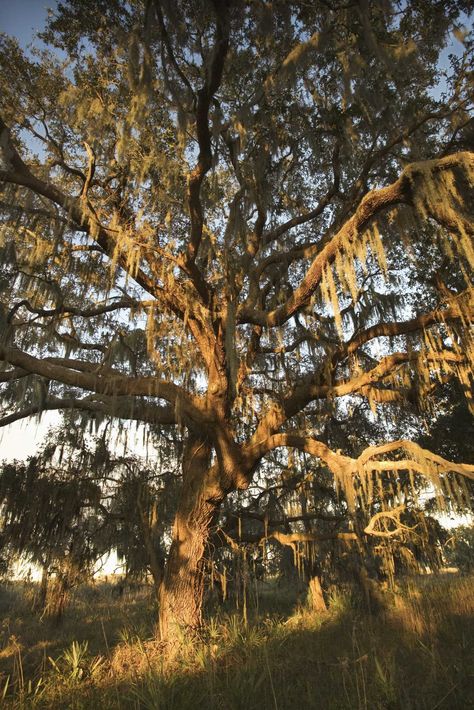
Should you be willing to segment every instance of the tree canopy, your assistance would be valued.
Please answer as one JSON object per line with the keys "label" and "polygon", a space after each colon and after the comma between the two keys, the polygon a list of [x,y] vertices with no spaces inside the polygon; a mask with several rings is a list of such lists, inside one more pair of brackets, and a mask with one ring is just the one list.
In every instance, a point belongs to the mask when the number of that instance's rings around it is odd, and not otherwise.
{"label": "tree canopy", "polygon": [[[41,37],[48,47],[26,55],[12,38],[1,37],[1,255],[0,288],[2,426],[47,410],[72,411],[79,421],[109,419],[142,422],[184,444],[182,489],[162,594],[161,629],[165,637],[173,623],[192,626],[199,622],[204,549],[221,503],[230,492],[247,489],[263,461],[281,448],[289,461],[295,450],[321,460],[334,477],[350,511],[371,502],[384,475],[415,489],[415,476],[427,476],[442,499],[450,495],[467,506],[474,466],[449,460],[414,443],[396,425],[408,408],[418,419],[435,417],[441,387],[456,380],[472,409],[473,231],[474,144],[471,3],[454,0],[442,2],[261,2],[257,0],[68,1],[59,3]],[[365,450],[353,451],[350,429],[360,418],[383,423],[383,438],[369,438]],[[335,416],[344,420],[347,440],[330,449],[326,422]],[[460,52],[441,60],[454,37]]]}

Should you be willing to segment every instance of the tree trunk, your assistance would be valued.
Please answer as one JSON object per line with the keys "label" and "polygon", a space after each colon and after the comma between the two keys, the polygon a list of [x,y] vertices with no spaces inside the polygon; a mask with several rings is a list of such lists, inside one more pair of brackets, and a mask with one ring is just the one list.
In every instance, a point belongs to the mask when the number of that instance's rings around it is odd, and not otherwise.
{"label": "tree trunk", "polygon": [[160,597],[160,592],[162,583],[163,575],[163,569],[161,564],[161,560],[157,554],[154,546],[151,546],[149,541],[145,540],[147,550],[150,563],[150,569],[153,581],[153,585],[156,599],[159,603]]}
{"label": "tree trunk", "polygon": [[160,591],[163,578],[163,559],[158,547],[157,542],[158,535],[157,530],[157,525],[158,519],[156,505],[155,505],[150,518],[149,514],[143,509],[139,495],[137,503],[141,521],[144,545],[147,553],[150,571],[152,575],[155,594],[158,603],[160,599]]}
{"label": "tree trunk", "polygon": [[315,576],[310,579],[309,583],[308,592],[308,599],[311,610],[318,613],[327,612],[327,606],[324,598],[321,584],[319,576]]}
{"label": "tree trunk", "polygon": [[67,604],[71,587],[67,575],[59,575],[48,588],[47,602],[41,617],[58,624],[61,622],[65,608]]}
{"label": "tree trunk", "polygon": [[49,574],[49,570],[46,564],[42,569],[42,574],[40,584],[35,595],[33,605],[33,610],[43,612],[46,606],[48,589]]}
{"label": "tree trunk", "polygon": [[204,556],[207,542],[224,494],[218,482],[215,467],[209,468],[210,458],[210,449],[206,441],[192,436],[186,447],[183,462],[183,486],[173,528],[173,539],[160,590],[159,632],[161,640],[173,646],[178,646],[182,639],[196,633],[202,622],[202,606],[204,587]]}
{"label": "tree trunk", "polygon": [[375,580],[370,577],[369,570],[369,563],[372,556],[371,551],[364,539],[363,526],[359,516],[353,516],[354,530],[356,534],[356,545],[357,551],[354,560],[354,573],[356,581],[360,589],[368,611],[371,613],[377,613],[383,606],[383,596]]}

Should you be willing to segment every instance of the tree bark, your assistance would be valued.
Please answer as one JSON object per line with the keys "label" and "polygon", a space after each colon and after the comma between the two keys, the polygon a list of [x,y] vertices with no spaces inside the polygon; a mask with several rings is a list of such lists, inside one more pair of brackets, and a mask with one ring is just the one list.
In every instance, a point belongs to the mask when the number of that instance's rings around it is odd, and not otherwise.
{"label": "tree bark", "polygon": [[219,484],[215,467],[210,467],[210,448],[206,440],[190,435],[183,458],[183,484],[173,529],[173,539],[160,590],[159,632],[161,640],[172,646],[177,646],[185,636],[194,635],[202,624],[202,607],[204,587],[204,573],[203,568],[206,545],[220,506],[225,494]]}
{"label": "tree bark", "polygon": [[158,520],[157,516],[156,505],[150,517],[144,509],[143,508],[139,495],[137,503],[141,521],[144,544],[148,558],[149,566],[152,575],[155,594],[158,604],[160,600],[160,591],[163,578],[163,558],[161,554],[158,550],[157,541],[158,536],[157,531],[157,524]]}
{"label": "tree bark", "polygon": [[49,587],[48,591],[47,600],[41,619],[47,619],[52,622],[58,624],[61,622],[68,600],[70,591],[73,585],[71,583],[66,572],[66,574],[59,575]]}
{"label": "tree bark", "polygon": [[310,607],[313,611],[318,613],[322,613],[327,611],[327,606],[323,594],[320,578],[319,576],[314,576],[309,580],[308,591],[308,599]]}
{"label": "tree bark", "polygon": [[38,611],[43,612],[46,606],[48,590],[49,573],[49,569],[47,565],[44,565],[42,569],[42,574],[40,583],[34,598],[33,605],[33,611]]}

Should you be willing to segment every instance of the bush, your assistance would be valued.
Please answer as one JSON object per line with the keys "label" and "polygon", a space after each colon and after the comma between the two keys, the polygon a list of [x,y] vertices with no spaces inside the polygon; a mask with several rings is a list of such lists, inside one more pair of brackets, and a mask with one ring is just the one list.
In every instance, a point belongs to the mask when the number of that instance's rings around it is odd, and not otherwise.
{"label": "bush", "polygon": [[446,558],[448,563],[456,567],[463,573],[468,573],[474,570],[474,526],[460,526],[453,531],[453,535],[446,547]]}

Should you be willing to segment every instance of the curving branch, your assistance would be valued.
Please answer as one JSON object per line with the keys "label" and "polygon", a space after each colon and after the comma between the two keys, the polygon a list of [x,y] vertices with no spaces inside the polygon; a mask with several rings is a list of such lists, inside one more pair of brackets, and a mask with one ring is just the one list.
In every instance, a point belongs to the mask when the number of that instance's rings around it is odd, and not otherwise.
{"label": "curving branch", "polygon": [[318,458],[323,461],[334,474],[339,475],[343,474],[346,470],[353,470],[354,466],[354,459],[348,456],[332,451],[326,444],[311,437],[298,432],[284,432],[269,435],[261,441],[255,443],[248,448],[247,453],[249,457],[258,460],[274,449],[282,447],[289,447],[298,449]]}
{"label": "curving branch", "polygon": [[[358,498],[364,504],[373,503],[372,492],[375,484],[374,477],[381,473],[398,475],[401,471],[410,473],[410,484],[413,488],[413,473],[419,474],[433,485],[440,500],[440,509],[443,509],[442,494],[444,488],[451,496],[452,488],[449,482],[448,474],[456,474],[462,478],[474,480],[474,465],[449,461],[411,441],[399,440],[376,446],[369,446],[357,459],[332,450],[324,443],[303,432],[285,432],[272,435],[246,448],[246,460],[254,466],[269,452],[280,447],[295,448],[318,458],[324,463],[334,476],[337,491],[344,492],[349,511],[354,514]],[[454,487],[463,492],[458,495],[467,502],[469,498],[464,485],[457,482]],[[400,452],[405,453],[405,458],[401,458]],[[393,457],[387,458],[389,453],[393,453]]]}
{"label": "curving branch", "polygon": [[[104,254],[113,260],[117,249],[117,234],[100,223],[93,211],[90,210],[84,199],[71,197],[61,192],[57,186],[43,181],[36,177],[22,159],[12,141],[9,129],[0,117],[0,180],[26,187],[65,210],[77,229],[91,236]],[[133,269],[128,262],[127,255],[123,250],[119,250],[118,263],[143,289],[155,297],[158,305],[162,306],[186,324],[193,334],[204,358],[208,358],[214,347],[213,334],[206,331],[202,324],[205,319],[201,313],[200,302],[193,299],[175,282],[172,291],[160,285],[161,268],[149,249],[145,251],[151,271],[151,276],[142,269]],[[197,268],[192,262],[189,269],[185,264],[184,256],[179,262],[190,275],[193,283],[203,302],[209,303],[209,291]],[[218,86],[217,79],[220,57],[223,63],[224,57],[218,52],[214,64],[214,70],[209,74],[207,89],[210,93],[209,102]]]}
{"label": "curving branch", "polygon": [[257,534],[243,533],[235,539],[221,528],[217,528],[213,542],[215,546],[228,544],[234,549],[238,549],[239,544],[244,543],[248,543],[261,544],[270,539],[274,539],[282,545],[294,548],[297,543],[302,542],[323,542],[331,540],[338,540],[344,543],[349,543],[357,540],[356,532],[348,532],[318,533],[305,532],[285,533],[277,530],[269,532],[263,536]]}
{"label": "curving branch", "polygon": [[[450,473],[455,473],[474,481],[474,465],[465,463],[458,463],[452,462],[422,447],[418,444],[409,440],[398,440],[375,446],[368,446],[357,459],[331,450],[326,444],[300,432],[285,432],[271,435],[264,440],[250,448],[247,453],[259,460],[267,453],[276,448],[285,447],[296,448],[320,459],[337,478],[345,479],[361,475],[365,472],[390,472],[412,470],[428,478],[438,477]],[[405,459],[395,458],[390,460],[377,458],[401,450],[410,457]]]}
{"label": "curving branch", "polygon": [[[113,260],[117,245],[116,240],[117,234],[100,223],[95,215],[88,207],[84,199],[72,197],[63,193],[56,185],[42,180],[33,174],[19,154],[12,141],[9,129],[0,116],[0,180],[9,183],[23,186],[44,197],[64,210],[74,224],[76,230],[88,234],[108,257]],[[118,257],[118,263],[144,290],[152,295],[169,310],[183,321],[185,309],[180,306],[180,294],[177,284],[173,296],[158,285],[157,281],[140,268],[136,270],[129,265],[126,252],[120,251]]]}
{"label": "curving branch", "polygon": [[[457,473],[467,478],[474,480],[474,465],[461,463],[461,464],[452,462],[422,447],[418,444],[409,440],[397,440],[376,446],[370,447],[364,450],[357,460],[358,466],[369,467],[374,470],[393,470],[394,468],[401,470],[408,468],[408,460],[381,461],[377,461],[374,457],[388,454],[401,449],[413,455],[409,462],[410,466],[420,465],[420,472],[423,473],[421,469],[423,462],[430,461],[435,465],[441,473]],[[391,465],[391,469],[388,468],[387,464]]]}
{"label": "curving branch", "polygon": [[[288,220],[271,231],[263,235],[263,246],[267,246],[284,234],[295,227],[314,220],[322,214],[329,205],[332,199],[337,193],[337,185],[333,184],[328,191],[315,208],[292,218]],[[260,274],[266,266],[266,263],[265,266],[260,266],[259,270]],[[281,257],[284,259],[285,255]]]}
{"label": "curving branch", "polygon": [[[311,297],[321,282],[324,268],[335,260],[338,251],[352,244],[375,216],[382,211],[403,203],[413,206],[415,204],[414,181],[419,178],[424,179],[427,172],[449,171],[465,162],[473,162],[474,154],[469,152],[460,152],[435,160],[423,161],[407,165],[396,182],[386,187],[369,191],[363,198],[352,216],[317,254],[301,282],[285,303],[271,311],[259,311],[246,304],[241,305],[238,315],[238,323],[249,323],[269,327],[282,325],[310,302]],[[449,211],[440,207],[436,212],[432,210],[431,216],[441,224],[451,229],[458,229],[459,225],[453,224]]]}
{"label": "curving branch", "polygon": [[161,407],[144,402],[126,402],[116,398],[108,402],[84,398],[80,399],[70,398],[57,398],[51,397],[40,403],[28,407],[6,416],[0,419],[0,427],[5,427],[17,421],[37,415],[45,411],[72,410],[86,411],[92,414],[98,413],[110,416],[153,424],[172,425],[176,423],[175,411],[170,407]]}
{"label": "curving branch", "polygon": [[21,368],[13,368],[15,369],[0,372],[0,382],[10,382],[18,380],[23,378],[29,375],[29,372]]}
{"label": "curving branch", "polygon": [[253,444],[276,432],[286,421],[300,412],[313,400],[330,397],[336,397],[363,392],[365,388],[374,384],[383,378],[396,367],[418,357],[418,353],[399,352],[383,358],[370,371],[362,373],[354,378],[332,385],[319,385],[320,374],[311,373],[304,377],[280,403],[273,406],[262,416],[252,439]]}
{"label": "curving branch", "polygon": [[95,174],[96,160],[95,154],[93,150],[89,144],[84,140],[84,145],[86,149],[88,156],[88,165],[87,172],[85,177],[84,184],[81,191],[81,198],[87,200],[88,192]]}
{"label": "curving branch", "polygon": [[101,315],[122,309],[137,308],[138,302],[130,298],[124,298],[109,304],[98,306],[94,306],[87,308],[80,308],[76,306],[63,304],[52,309],[45,309],[32,305],[28,299],[24,299],[16,303],[10,310],[7,317],[7,322],[11,323],[15,315],[20,308],[24,307],[30,312],[43,317],[51,317],[56,315],[75,316],[79,316],[87,318]]}
{"label": "curving branch", "polygon": [[327,522],[341,522],[345,518],[341,516],[332,515],[322,512],[305,513],[300,515],[292,515],[279,519],[269,517],[267,513],[259,513],[255,511],[246,509],[241,509],[234,512],[226,511],[224,515],[228,520],[233,520],[246,519],[255,520],[269,527],[276,527],[287,523],[300,522],[319,520]]}
{"label": "curving branch", "polygon": [[[381,538],[393,538],[408,533],[413,533],[419,525],[412,526],[412,527],[402,524],[399,517],[406,508],[406,505],[400,505],[390,511],[382,511],[373,515],[368,524],[364,529],[365,534]],[[381,523],[384,529],[377,528],[376,526]],[[391,523],[396,527],[389,528]]]}
{"label": "curving branch", "polygon": [[112,397],[127,396],[148,396],[163,399],[176,408],[177,418],[182,417],[201,424],[206,420],[204,405],[200,397],[188,394],[180,387],[171,382],[164,381],[152,376],[130,377],[119,374],[105,374],[100,371],[100,365],[94,373],[92,364],[79,361],[64,360],[65,364],[61,364],[47,360],[42,360],[12,347],[0,346],[0,359],[18,368],[64,384]]}
{"label": "curving branch", "polygon": [[320,373],[311,373],[301,379],[286,397],[281,398],[279,403],[274,405],[263,415],[251,440],[253,444],[276,432],[286,421],[300,412],[313,400],[340,397],[351,395],[374,396],[374,400],[378,397],[380,401],[396,401],[400,399],[399,394],[390,389],[378,389],[378,396],[376,385],[382,384],[384,379],[399,367],[409,363],[417,363],[420,357],[429,360],[443,361],[449,363],[461,364],[465,362],[465,358],[461,355],[448,351],[436,354],[422,354],[416,350],[412,352],[395,352],[380,359],[372,369],[345,380],[337,382],[331,385],[325,384],[320,384]]}
{"label": "curving branch", "polygon": [[179,65],[174,54],[170,38],[165,23],[161,6],[160,0],[153,0],[153,4],[161,35],[163,39],[169,59],[178,76],[189,91],[192,96],[194,93],[192,87],[187,77]]}
{"label": "curving branch", "polygon": [[[406,321],[397,321],[380,323],[357,333],[346,343],[341,346],[336,352],[333,357],[336,362],[346,356],[355,353],[358,348],[373,339],[385,336],[391,337],[406,334],[424,329],[432,324],[455,320],[464,320],[468,317],[474,320],[474,303],[471,298],[464,309],[460,303],[454,303],[446,308],[442,309],[436,309]],[[456,298],[459,301],[463,295],[471,296],[470,292],[466,290]]]}

